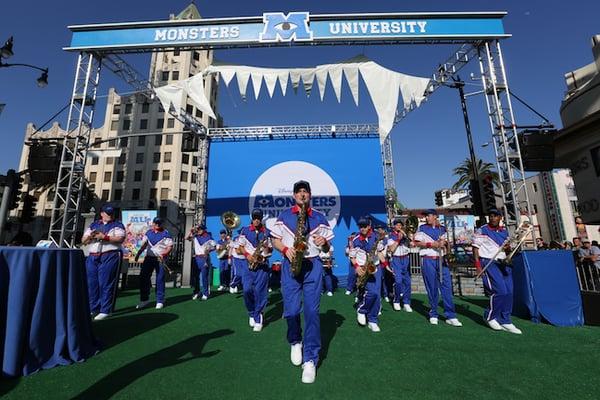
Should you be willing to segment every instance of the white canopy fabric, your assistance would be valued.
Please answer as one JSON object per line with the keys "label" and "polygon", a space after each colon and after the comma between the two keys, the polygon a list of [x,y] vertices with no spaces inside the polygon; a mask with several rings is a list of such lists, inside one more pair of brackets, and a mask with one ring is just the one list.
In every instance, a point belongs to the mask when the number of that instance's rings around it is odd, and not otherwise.
{"label": "white canopy fabric", "polygon": [[426,96],[425,92],[430,82],[429,78],[418,77],[404,74],[387,69],[363,56],[359,56],[341,63],[320,65],[313,68],[265,68],[239,65],[216,63],[207,67],[203,72],[181,82],[155,89],[157,95],[166,111],[172,105],[179,112],[185,93],[199,109],[214,118],[215,116],[205,95],[202,77],[209,74],[220,74],[226,86],[230,84],[234,76],[236,76],[241,97],[246,98],[248,81],[252,80],[255,98],[258,99],[263,80],[264,80],[269,97],[273,96],[278,81],[284,96],[289,80],[295,92],[300,86],[300,80],[308,97],[316,80],[319,96],[323,100],[329,76],[337,101],[341,101],[342,76],[345,76],[356,106],[359,101],[359,74],[362,76],[378,116],[380,141],[383,142],[393,127],[398,105],[398,96],[402,95],[402,107],[408,110],[420,106]]}

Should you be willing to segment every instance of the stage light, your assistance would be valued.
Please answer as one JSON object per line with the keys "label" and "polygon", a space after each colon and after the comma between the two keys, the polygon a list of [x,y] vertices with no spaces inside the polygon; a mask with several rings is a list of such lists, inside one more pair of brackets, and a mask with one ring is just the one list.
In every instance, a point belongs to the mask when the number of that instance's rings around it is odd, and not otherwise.
{"label": "stage light", "polygon": [[3,58],[7,59],[14,55],[14,54],[12,50],[13,46],[13,37],[11,36],[5,43],[3,47],[0,50],[0,56]]}

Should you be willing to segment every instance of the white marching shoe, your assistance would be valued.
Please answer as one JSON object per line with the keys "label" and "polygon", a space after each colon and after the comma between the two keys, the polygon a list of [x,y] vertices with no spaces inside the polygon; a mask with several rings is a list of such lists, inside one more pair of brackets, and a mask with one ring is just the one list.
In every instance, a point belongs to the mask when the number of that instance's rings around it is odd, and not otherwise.
{"label": "white marching shoe", "polygon": [[369,322],[368,324],[368,328],[373,332],[380,332],[381,330],[377,323]]}
{"label": "white marching shoe", "polygon": [[208,297],[205,295],[204,294],[201,298],[202,301],[204,301],[208,300]]}
{"label": "white marching shoe", "polygon": [[350,290],[346,290],[345,293],[345,295],[351,295],[352,292]]}
{"label": "white marching shoe", "polygon": [[463,326],[461,322],[456,318],[449,318],[451,319],[447,319],[446,322],[448,324],[455,327],[461,327]]}
{"label": "white marching shoe", "polygon": [[509,324],[502,324],[501,327],[506,331],[515,334],[522,334],[522,331],[515,326],[515,325],[511,323]]}
{"label": "white marching shoe", "polygon": [[435,325],[439,324],[438,323],[438,318],[436,317],[430,317],[429,320],[430,324]]}
{"label": "white marching shoe", "polygon": [[487,320],[485,321],[488,326],[492,329],[496,331],[502,331],[503,329],[501,325],[495,320],[497,319],[493,319],[491,320]]}
{"label": "white marching shoe", "polygon": [[150,302],[149,300],[145,301],[142,301],[138,304],[136,305],[136,309],[142,309],[148,306]]}
{"label": "white marching shoe", "polygon": [[330,291],[329,291],[325,294],[329,297],[332,297],[333,295],[334,294]]}
{"label": "white marching shoe", "polygon": [[249,325],[250,327],[254,327],[255,326],[255,322],[253,317],[249,317]]}
{"label": "white marching shoe", "polygon": [[196,294],[193,295],[192,300],[197,300],[199,296],[200,295],[196,293]]}
{"label": "white marching shoe", "polygon": [[396,311],[401,311],[401,307],[400,303],[393,303],[393,309]]}
{"label": "white marching shoe", "polygon": [[256,332],[261,332],[263,327],[263,324],[261,323],[255,323],[253,327],[253,331]]}
{"label": "white marching shoe", "polygon": [[403,310],[410,313],[413,312],[413,311],[410,305],[408,304],[404,304],[403,308],[405,309]]}
{"label": "white marching shoe", "polygon": [[94,318],[94,320],[102,320],[108,317],[111,314],[104,313],[101,313],[97,314]]}
{"label": "white marching shoe", "polygon": [[225,290],[225,287],[221,285],[217,288],[217,292],[218,291],[220,292]]}
{"label": "white marching shoe", "polygon": [[366,314],[358,313],[357,314],[357,321],[359,325],[364,326],[367,324],[366,318]]}
{"label": "white marching shoe", "polygon": [[313,361],[307,361],[309,362],[305,362],[302,366],[303,371],[302,374],[302,383],[314,383],[316,376],[316,367]]}
{"label": "white marching shoe", "polygon": [[302,356],[303,358],[302,349],[302,343],[297,343],[292,345],[291,344],[291,348],[290,359],[293,365],[298,366],[302,365]]}
{"label": "white marching shoe", "polygon": [[162,303],[157,303],[155,307],[155,309],[160,309],[164,308],[164,304]]}

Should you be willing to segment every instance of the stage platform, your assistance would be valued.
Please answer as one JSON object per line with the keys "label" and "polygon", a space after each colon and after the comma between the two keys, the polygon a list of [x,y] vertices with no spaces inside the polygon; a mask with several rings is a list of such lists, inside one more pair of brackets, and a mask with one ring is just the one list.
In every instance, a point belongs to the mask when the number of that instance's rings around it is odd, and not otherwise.
{"label": "stage platform", "polygon": [[192,301],[190,289],[168,289],[166,309],[135,311],[138,291],[127,291],[120,294],[115,315],[107,320],[94,322],[95,335],[104,342],[104,351],[83,363],[43,371],[21,379],[0,381],[0,398],[5,399],[182,399],[186,398],[301,399],[411,398],[418,399],[479,398],[597,398],[596,372],[600,367],[600,327],[561,328],[515,319],[515,324],[525,331],[522,336],[492,331],[483,325],[481,313],[488,299],[477,297],[456,299],[458,316],[465,325],[460,329],[442,323],[434,327],[426,321],[425,295],[416,295],[413,302],[414,313],[394,312],[388,304],[384,305],[380,323],[382,331],[379,335],[357,325],[352,298],[339,291],[332,297],[322,297],[321,309],[323,346],[320,366],[315,385],[301,384],[301,369],[290,364],[288,346],[285,339],[286,325],[282,317],[281,295],[277,292],[270,293],[266,317],[267,324],[261,333],[253,333],[248,325],[241,295],[221,294],[204,302]]}

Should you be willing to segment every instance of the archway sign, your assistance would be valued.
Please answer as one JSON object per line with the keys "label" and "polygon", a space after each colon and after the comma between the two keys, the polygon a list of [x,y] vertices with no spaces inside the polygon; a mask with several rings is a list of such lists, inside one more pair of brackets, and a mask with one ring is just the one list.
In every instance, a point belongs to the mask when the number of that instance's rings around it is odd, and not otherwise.
{"label": "archway sign", "polygon": [[[155,89],[121,58],[118,54],[198,49],[216,49],[313,45],[429,44],[461,44],[458,50],[438,66],[423,92],[414,94],[413,106],[404,107],[395,114],[393,123],[397,123],[412,109],[419,97],[425,98],[454,76],[472,59],[478,58],[499,172],[507,226],[514,230],[523,215],[530,215],[529,199],[526,191],[525,178],[500,44],[501,39],[511,36],[504,32],[502,20],[506,12],[320,14],[312,15],[308,12],[268,12],[261,16],[205,19],[115,23],[69,26],[72,33],[71,44],[63,50],[79,53],[67,125],[68,135],[64,141],[49,234],[49,238],[60,247],[73,247],[77,230],[86,158],[101,67],[107,68],[144,93],[154,97]],[[266,132],[259,129],[206,129],[181,109],[170,112],[200,136],[200,169],[197,216],[202,219],[206,188],[206,170],[209,140],[233,140],[250,136],[273,139],[275,132],[282,137],[291,132],[298,138],[298,127],[269,127]],[[382,144],[385,190],[394,189],[391,143],[388,137]],[[325,129],[321,126],[307,126],[302,134],[309,139],[315,131],[320,138]],[[329,126],[331,137],[344,130],[351,132],[354,128]],[[357,130],[372,138],[373,126],[363,127]]]}

